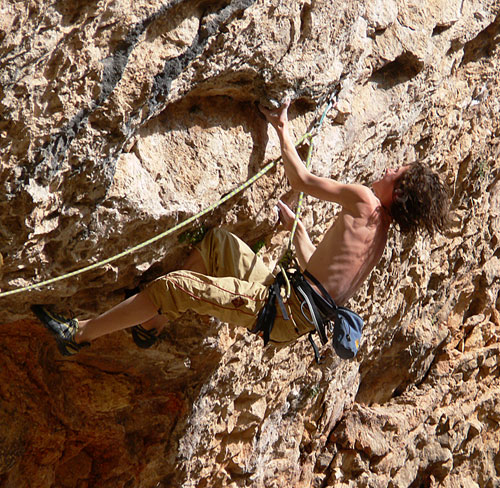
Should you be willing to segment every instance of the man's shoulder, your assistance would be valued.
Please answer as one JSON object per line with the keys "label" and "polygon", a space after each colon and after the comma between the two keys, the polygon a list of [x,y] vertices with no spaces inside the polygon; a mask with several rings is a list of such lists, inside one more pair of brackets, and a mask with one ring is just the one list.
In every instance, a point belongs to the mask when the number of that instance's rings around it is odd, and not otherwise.
{"label": "man's shoulder", "polygon": [[349,186],[353,187],[352,188],[352,191],[359,195],[360,199],[368,201],[378,200],[371,188],[365,185],[361,184],[353,184]]}
{"label": "man's shoulder", "polygon": [[355,200],[355,209],[356,213],[371,214],[375,210],[380,207],[381,203],[372,190],[368,187],[364,185],[358,184],[351,185],[351,190],[356,197]]}

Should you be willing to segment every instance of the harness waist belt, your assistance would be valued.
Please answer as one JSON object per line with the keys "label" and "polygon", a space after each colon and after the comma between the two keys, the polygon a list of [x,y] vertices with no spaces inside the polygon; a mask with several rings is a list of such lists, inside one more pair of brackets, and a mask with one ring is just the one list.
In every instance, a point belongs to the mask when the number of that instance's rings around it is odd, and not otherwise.
{"label": "harness waist belt", "polygon": [[[327,343],[326,330],[326,326],[334,317],[337,307],[334,301],[318,280],[306,270],[303,275],[298,269],[291,272],[287,272],[286,278],[281,271],[276,277],[275,281],[269,288],[267,301],[261,310],[258,317],[255,328],[251,332],[253,333],[262,334],[265,346],[269,342],[270,336],[276,316],[276,302],[277,300],[285,320],[289,320],[281,295],[281,287],[285,285],[287,280],[290,279],[291,284],[301,301],[303,306],[307,305],[311,317],[310,321],[314,324],[315,328],[318,333],[323,344]],[[320,295],[305,278],[305,276],[312,280],[322,293]],[[303,309],[302,313],[307,318]]]}
{"label": "harness waist belt", "polygon": [[[292,276],[292,285],[294,289],[303,299],[303,304],[306,304],[310,313],[312,321],[323,345],[327,343],[326,327],[330,324],[330,321],[335,319],[336,312],[338,308],[333,299],[319,281],[310,273],[306,270],[303,275],[300,271],[295,271]],[[305,277],[309,278],[319,289],[320,293],[313,287]],[[311,340],[311,344],[315,347],[315,345]]]}

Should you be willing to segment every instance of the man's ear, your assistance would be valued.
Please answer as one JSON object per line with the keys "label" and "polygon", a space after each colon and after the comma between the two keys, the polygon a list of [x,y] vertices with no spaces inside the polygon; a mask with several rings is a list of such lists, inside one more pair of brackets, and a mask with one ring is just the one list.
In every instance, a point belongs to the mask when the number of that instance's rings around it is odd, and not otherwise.
{"label": "man's ear", "polygon": [[397,198],[402,196],[403,195],[403,191],[399,188],[394,188],[392,195],[392,201],[394,202]]}

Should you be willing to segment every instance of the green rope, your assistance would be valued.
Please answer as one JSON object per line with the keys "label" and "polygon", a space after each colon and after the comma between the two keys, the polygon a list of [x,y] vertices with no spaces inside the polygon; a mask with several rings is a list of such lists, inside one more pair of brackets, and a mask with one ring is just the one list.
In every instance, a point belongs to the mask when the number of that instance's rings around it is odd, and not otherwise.
{"label": "green rope", "polygon": [[[0,292],[0,298],[35,289],[52,284],[57,282],[103,266],[150,245],[155,242],[173,233],[197,220],[203,216],[219,207],[234,196],[249,187],[276,165],[281,158],[280,157],[269,163],[257,173],[228,194],[191,217],[160,234],[149,239],[120,253],[108,258],[65,274],[60,276],[26,286],[11,290]],[[311,131],[303,135],[295,144],[296,148],[308,138],[310,142],[307,165],[310,164],[314,136]],[[327,113],[333,104],[333,98],[332,96],[318,123],[313,129],[317,131],[322,125]],[[289,247],[290,248],[300,212],[299,207],[292,231]],[[302,193],[299,199],[299,205],[302,206]]]}
{"label": "green rope", "polygon": [[[19,288],[2,292],[0,294],[0,298],[31,290],[52,284],[97,268],[103,266],[150,245],[155,242],[173,233],[197,220],[203,216],[219,207],[234,196],[249,187],[276,165],[281,158],[281,157],[269,163],[257,173],[228,194],[191,217],[160,234],[153,237],[139,244],[111,257],[60,276]],[[309,134],[306,134],[297,141],[296,146],[300,145]]]}

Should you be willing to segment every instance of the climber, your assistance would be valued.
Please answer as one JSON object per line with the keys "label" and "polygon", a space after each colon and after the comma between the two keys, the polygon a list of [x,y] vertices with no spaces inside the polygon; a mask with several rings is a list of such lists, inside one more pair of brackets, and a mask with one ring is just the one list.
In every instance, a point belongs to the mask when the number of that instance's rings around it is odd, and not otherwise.
{"label": "climber", "polygon": [[[33,311],[56,338],[60,352],[65,355],[74,354],[95,339],[115,331],[132,327],[134,340],[140,347],[148,347],[156,342],[159,330],[170,320],[174,320],[187,310],[216,317],[223,321],[245,327],[264,336],[265,342],[288,343],[313,330],[314,315],[320,308],[320,315],[329,314],[328,307],[344,304],[356,292],[380,259],[385,247],[391,222],[403,233],[414,233],[423,228],[431,235],[436,231],[443,231],[448,218],[448,200],[447,191],[437,175],[420,162],[389,170],[370,187],[359,184],[347,184],[314,175],[303,165],[289,135],[288,101],[275,110],[258,106],[278,135],[285,172],[292,188],[322,200],[335,202],[343,208],[317,246],[313,244],[303,223],[299,221],[294,239],[298,271],[292,292],[288,298],[282,298],[276,285],[276,278],[246,244],[225,230],[213,228],[193,251],[182,270],[171,272],[155,280],[138,293],[99,316],[88,320],[68,319],[52,313],[42,306],[32,306]],[[279,202],[280,218],[286,229],[291,230],[296,215],[287,206]],[[273,291],[280,306],[276,310],[269,298]],[[304,311],[305,300],[310,308]]]}

